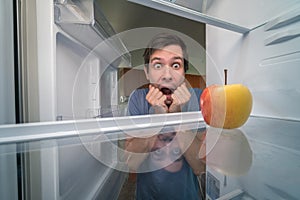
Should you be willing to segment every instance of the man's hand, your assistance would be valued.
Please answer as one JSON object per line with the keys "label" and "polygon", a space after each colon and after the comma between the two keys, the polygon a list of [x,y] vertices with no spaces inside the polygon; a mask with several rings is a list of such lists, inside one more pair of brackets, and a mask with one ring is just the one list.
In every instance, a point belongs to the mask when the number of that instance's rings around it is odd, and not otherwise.
{"label": "man's hand", "polygon": [[151,105],[154,109],[156,114],[162,113],[166,113],[171,112],[169,113],[177,112],[181,112],[181,107],[187,103],[190,99],[191,95],[186,85],[186,83],[183,83],[175,90],[171,96],[172,100],[172,104],[168,107],[168,105],[166,105],[166,101],[167,97],[161,92],[159,88],[155,87],[150,84],[149,87],[149,91],[147,95],[146,94],[146,99]]}
{"label": "man's hand", "polygon": [[166,96],[159,90],[160,89],[155,87],[150,84],[149,87],[149,91],[147,95],[146,94],[146,99],[151,105],[154,109],[156,114],[165,113],[169,112],[168,111],[168,106],[165,104]]}
{"label": "man's hand", "polygon": [[191,96],[191,95],[186,85],[186,83],[183,83],[177,88],[171,96],[173,100],[173,101],[170,107],[169,108],[169,112],[181,112],[181,107],[187,103],[190,100]]}

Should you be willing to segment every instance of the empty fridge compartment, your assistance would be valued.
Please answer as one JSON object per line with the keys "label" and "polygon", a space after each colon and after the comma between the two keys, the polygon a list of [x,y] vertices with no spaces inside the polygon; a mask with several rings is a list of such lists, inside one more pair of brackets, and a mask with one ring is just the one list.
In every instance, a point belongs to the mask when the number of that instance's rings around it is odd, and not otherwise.
{"label": "empty fridge compartment", "polygon": [[65,1],[56,1],[54,5],[54,20],[56,24],[61,30],[80,42],[86,47],[96,53],[100,54],[108,63],[114,62],[115,68],[121,63],[126,66],[130,66],[130,55],[127,49],[103,14],[97,2],[92,0],[79,1],[75,0],[67,0]]}

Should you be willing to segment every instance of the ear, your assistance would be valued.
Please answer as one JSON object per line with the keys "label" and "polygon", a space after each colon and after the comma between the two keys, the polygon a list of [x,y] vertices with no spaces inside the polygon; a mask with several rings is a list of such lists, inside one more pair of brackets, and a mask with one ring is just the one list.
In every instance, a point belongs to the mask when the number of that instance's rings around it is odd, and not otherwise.
{"label": "ear", "polygon": [[148,68],[145,66],[144,65],[144,69],[145,75],[147,80],[149,80]]}

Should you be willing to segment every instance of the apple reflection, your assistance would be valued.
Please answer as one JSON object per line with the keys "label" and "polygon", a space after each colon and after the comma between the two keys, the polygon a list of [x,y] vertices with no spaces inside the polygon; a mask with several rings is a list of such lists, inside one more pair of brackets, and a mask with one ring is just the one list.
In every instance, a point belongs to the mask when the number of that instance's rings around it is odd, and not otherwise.
{"label": "apple reflection", "polygon": [[206,163],[208,166],[224,175],[229,176],[240,176],[248,172],[251,166],[252,162],[252,151],[250,147],[249,143],[243,132],[239,129],[223,129],[208,127],[206,137]]}

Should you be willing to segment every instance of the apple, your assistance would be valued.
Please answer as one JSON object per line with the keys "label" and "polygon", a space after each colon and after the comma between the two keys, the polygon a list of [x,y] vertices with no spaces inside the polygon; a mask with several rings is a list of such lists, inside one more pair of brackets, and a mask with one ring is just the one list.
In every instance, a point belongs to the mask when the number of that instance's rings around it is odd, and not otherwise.
{"label": "apple", "polygon": [[237,128],[243,125],[247,120],[249,116],[252,109],[252,96],[248,88],[241,84],[232,84],[228,85],[212,85],[205,88],[200,98],[200,105],[203,117],[206,123],[212,127],[228,129],[232,129]]}

